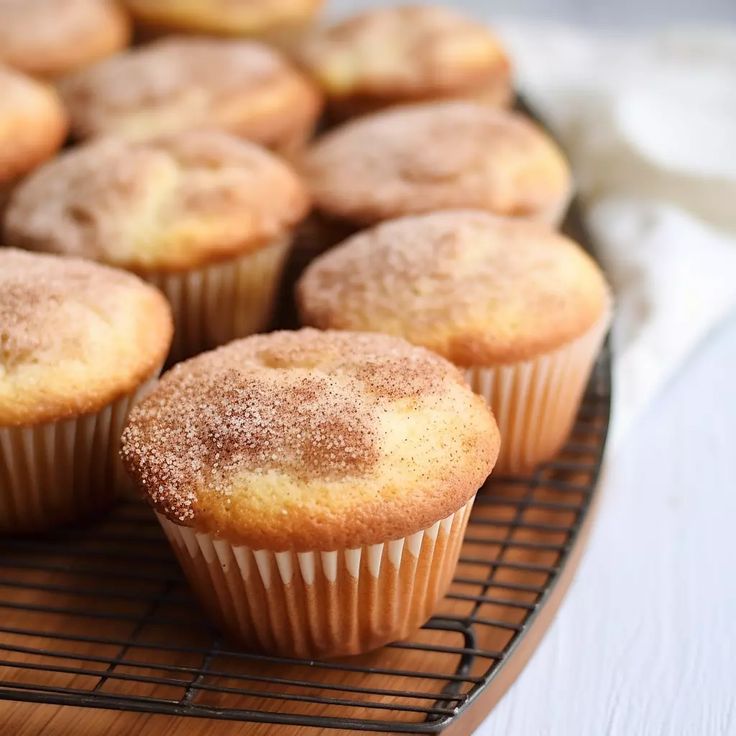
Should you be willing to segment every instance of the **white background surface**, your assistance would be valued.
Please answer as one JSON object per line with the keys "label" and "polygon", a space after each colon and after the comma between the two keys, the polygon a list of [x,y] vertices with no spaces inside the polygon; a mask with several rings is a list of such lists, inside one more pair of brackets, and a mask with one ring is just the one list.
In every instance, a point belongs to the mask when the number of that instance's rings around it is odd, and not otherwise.
{"label": "white background surface", "polygon": [[[732,0],[615,0],[522,0],[433,0],[448,6],[466,9],[478,16],[512,16],[520,19],[567,21],[598,26],[640,27],[657,25],[663,22],[682,22],[712,20],[725,20],[736,21],[736,2]],[[331,6],[337,14],[347,13],[359,8],[397,4],[401,0],[331,0]]]}
{"label": "white background surface", "polygon": [[734,571],[736,532],[736,319],[735,314],[702,345],[634,425],[607,463],[602,508],[574,583],[544,641],[517,682],[476,733],[485,736],[680,736],[736,735],[736,575]]}

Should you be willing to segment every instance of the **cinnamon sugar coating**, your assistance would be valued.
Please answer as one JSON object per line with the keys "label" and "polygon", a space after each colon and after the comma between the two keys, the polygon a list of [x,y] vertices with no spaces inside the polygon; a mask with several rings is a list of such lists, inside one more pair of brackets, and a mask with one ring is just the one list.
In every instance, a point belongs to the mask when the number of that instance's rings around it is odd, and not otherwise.
{"label": "cinnamon sugar coating", "polygon": [[11,182],[53,155],[63,143],[67,130],[67,119],[59,98],[51,87],[44,84],[0,64],[0,186]]}
{"label": "cinnamon sugar coating", "polygon": [[0,426],[28,425],[93,412],[131,391],[151,377],[165,360],[173,332],[169,306],[161,294],[132,275],[86,261],[56,256],[32,254],[9,248],[0,248]]}
{"label": "cinnamon sugar coating", "polygon": [[430,349],[461,366],[488,365],[526,360],[557,348],[589,331],[610,309],[610,293],[598,266],[576,243],[543,225],[494,216],[484,212],[456,210],[401,218],[359,233],[314,261],[299,281],[297,293],[302,322],[322,328],[373,331],[393,334]]}
{"label": "cinnamon sugar coating", "polygon": [[403,102],[469,96],[482,89],[494,89],[496,104],[507,104],[512,96],[509,61],[500,42],[490,30],[451,9],[430,5],[406,5],[369,10],[359,13],[309,35],[299,50],[299,59],[333,101],[340,102],[342,110],[348,105],[366,110]]}
{"label": "cinnamon sugar coating", "polygon": [[56,77],[98,60],[125,47],[130,38],[130,28],[127,16],[114,0],[0,0],[0,61],[35,76]]}
{"label": "cinnamon sugar coating", "polygon": [[294,149],[308,138],[320,111],[320,97],[314,86],[275,50],[259,42],[203,38],[170,37],[117,55],[67,77],[60,83],[60,90],[71,116],[73,134],[80,138],[103,134],[118,134],[137,140],[180,131],[216,127],[275,149]]}
{"label": "cinnamon sugar coating", "polygon": [[390,336],[307,330],[250,337],[180,364],[164,376],[157,389],[134,410],[123,436],[122,453],[125,466],[157,510],[173,521],[255,549],[306,551],[354,547],[402,537],[423,529],[460,508],[477,490],[493,467],[500,443],[494,419],[482,400],[471,392],[456,369],[440,357]]}
{"label": "cinnamon sugar coating", "polygon": [[283,236],[306,214],[309,205],[306,189],[294,172],[274,155],[249,142],[218,131],[190,131],[147,141],[132,141],[118,137],[101,138],[71,149],[30,176],[13,192],[6,215],[5,236],[8,243],[29,249],[81,256],[143,272],[151,270],[173,271],[196,267],[253,251]]}
{"label": "cinnamon sugar coating", "polygon": [[500,214],[555,223],[561,218],[571,192],[571,180],[568,165],[556,144],[530,120],[520,114],[491,108],[476,102],[449,101],[397,107],[346,123],[317,140],[305,154],[303,168],[317,207],[328,215],[363,224],[369,224],[399,216],[452,208],[475,208]]}

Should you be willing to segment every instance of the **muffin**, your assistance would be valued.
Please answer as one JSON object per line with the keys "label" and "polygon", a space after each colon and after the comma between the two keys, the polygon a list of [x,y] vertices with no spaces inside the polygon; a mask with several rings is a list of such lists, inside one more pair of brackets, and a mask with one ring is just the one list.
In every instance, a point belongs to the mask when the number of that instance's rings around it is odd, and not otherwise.
{"label": "muffin", "polygon": [[382,332],[399,336],[442,355],[463,370],[470,385],[487,400],[497,419],[502,438],[497,472],[523,472],[556,455],[568,437],[592,367],[609,322],[611,303],[608,287],[595,262],[574,242],[543,225],[499,217],[479,211],[448,211],[396,219],[358,234],[311,264],[298,285],[298,302],[303,322],[323,328]]}
{"label": "muffin", "polygon": [[490,211],[497,214],[556,223],[562,219],[572,191],[569,168],[558,146],[530,120],[519,114],[467,101],[442,101],[400,106],[351,121],[322,136],[305,153],[300,166],[313,196],[315,212],[297,244],[292,271],[294,278],[312,258],[364,227],[397,217],[452,208],[470,208]]}
{"label": "muffin", "polygon": [[220,128],[278,151],[290,154],[299,149],[310,136],[321,107],[321,98],[315,87],[274,49],[254,41],[172,37],[122,53],[64,78],[60,84],[60,90],[71,116],[72,132],[78,139],[103,134],[117,134],[136,140],[193,129]]}
{"label": "muffin", "polygon": [[0,0],[0,61],[32,75],[51,78],[60,76],[105,57],[125,47],[129,41],[130,29],[127,17],[113,0]]}
{"label": "muffin", "polygon": [[61,103],[53,89],[22,74],[0,65],[0,213],[2,204],[10,189],[17,179],[54,154],[61,146],[66,135],[67,121]]}
{"label": "muffin", "polygon": [[310,34],[299,49],[298,57],[303,66],[319,83],[326,95],[331,112],[338,118],[352,117],[395,104],[452,98],[475,99],[496,106],[507,106],[513,98],[509,60],[500,42],[490,30],[450,9],[429,5],[408,5],[368,10]]}
{"label": "muffin", "polygon": [[176,328],[173,358],[183,357],[268,327],[271,319],[275,295],[291,240],[291,229],[306,213],[309,199],[300,180],[279,158],[253,144],[218,131],[191,131],[146,141],[134,141],[108,136],[76,147],[34,173],[16,189],[8,204],[5,222],[5,237],[10,246],[86,257],[133,271],[160,288],[172,303]]}
{"label": "muffin", "polygon": [[174,30],[208,34],[261,37],[273,41],[288,40],[309,24],[323,4],[322,0],[217,0],[126,0],[126,5],[144,31],[150,34]]}
{"label": "muffin", "polygon": [[232,639],[249,648],[303,657],[333,656],[363,652],[407,636],[424,623],[451,580],[474,496],[494,466],[499,441],[495,421],[482,400],[467,388],[459,371],[440,357],[390,336],[304,330],[249,337],[181,364],[166,374],[155,391],[134,410],[123,436],[122,455],[127,470],[152,504],[188,578],[207,612]]}
{"label": "muffin", "polygon": [[397,107],[349,122],[318,139],[304,155],[303,168],[314,197],[316,207],[329,218],[351,222],[356,228],[396,217],[456,207],[465,207],[486,210],[497,214],[555,223],[561,219],[571,194],[571,182],[569,168],[559,148],[541,129],[523,115],[464,101],[444,101]]}
{"label": "muffin", "polygon": [[120,435],[132,404],[151,386],[166,356],[173,333],[169,308],[161,294],[132,275],[82,260],[26,253],[8,248],[0,248],[0,531],[4,533],[36,532],[90,515],[110,505],[123,477],[118,456]]}

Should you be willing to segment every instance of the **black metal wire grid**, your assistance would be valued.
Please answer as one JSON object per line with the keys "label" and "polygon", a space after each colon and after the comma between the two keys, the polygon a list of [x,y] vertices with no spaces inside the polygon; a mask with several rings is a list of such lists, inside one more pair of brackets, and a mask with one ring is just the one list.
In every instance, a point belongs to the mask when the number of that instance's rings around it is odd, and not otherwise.
{"label": "black metal wire grid", "polygon": [[[151,512],[143,504],[127,503],[95,526],[58,531],[45,537],[0,540],[0,700],[15,700],[254,722],[388,732],[439,733],[453,723],[501,672],[543,608],[567,563],[596,493],[608,425],[611,394],[610,349],[604,345],[569,441],[560,455],[528,476],[495,478],[476,498],[453,585],[433,618],[409,641],[395,643],[372,654],[329,662],[281,658],[229,649],[205,621]],[[565,228],[582,243],[590,242],[574,205]]]}
{"label": "black metal wire grid", "polygon": [[148,508],[134,503],[121,506],[110,518],[91,528],[63,530],[39,539],[4,539],[0,545],[0,698],[235,720],[380,731],[438,733],[448,726],[498,675],[539,613],[564,567],[595,492],[607,430],[610,399],[609,351],[606,345],[599,360],[569,443],[559,457],[527,477],[497,478],[477,497],[453,586],[436,614],[411,641],[395,643],[374,654],[328,662],[287,659],[231,650],[204,621]]}

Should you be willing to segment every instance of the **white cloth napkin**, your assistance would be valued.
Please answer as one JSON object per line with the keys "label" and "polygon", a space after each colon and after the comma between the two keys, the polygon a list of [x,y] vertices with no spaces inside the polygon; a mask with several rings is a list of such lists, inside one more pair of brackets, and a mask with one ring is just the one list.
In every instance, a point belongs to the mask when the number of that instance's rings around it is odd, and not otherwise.
{"label": "white cloth napkin", "polygon": [[579,190],[585,204],[589,224],[616,295],[617,311],[614,332],[614,379],[616,384],[612,438],[613,449],[632,421],[712,327],[736,306],[736,31],[683,29],[634,38],[617,38],[564,27],[513,22],[493,24],[511,49],[520,88],[553,128],[572,161]]}

